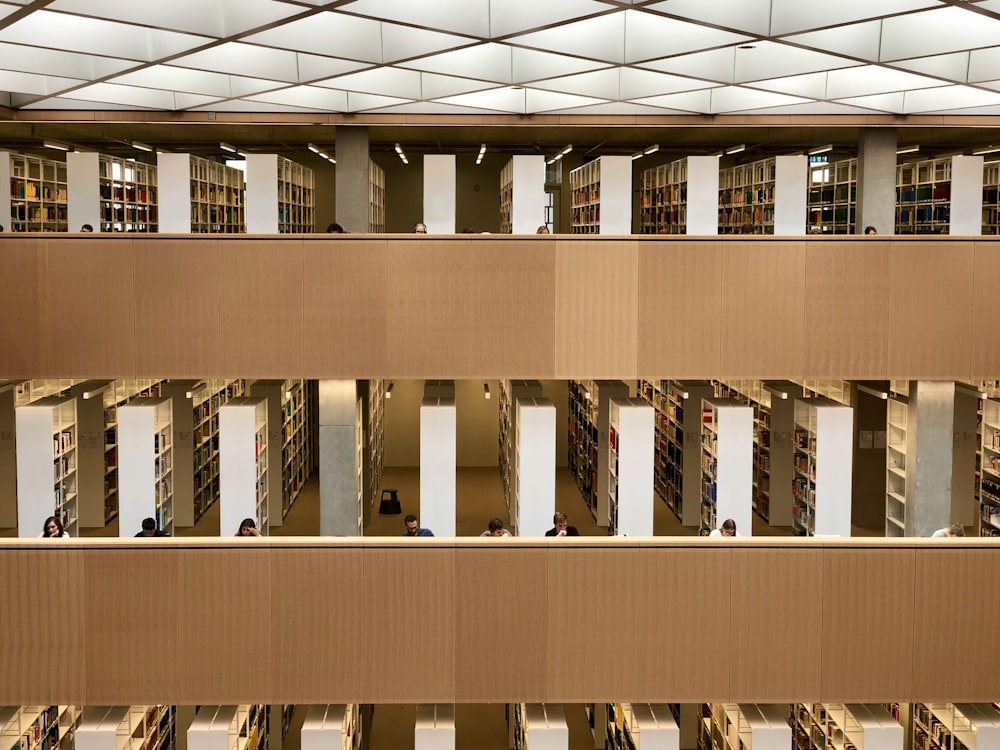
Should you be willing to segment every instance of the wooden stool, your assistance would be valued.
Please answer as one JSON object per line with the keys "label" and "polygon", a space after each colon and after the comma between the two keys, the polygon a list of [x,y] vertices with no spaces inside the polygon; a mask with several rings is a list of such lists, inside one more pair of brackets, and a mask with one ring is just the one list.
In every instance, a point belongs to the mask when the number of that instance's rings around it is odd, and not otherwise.
{"label": "wooden stool", "polygon": [[382,489],[379,510],[379,514],[392,515],[402,514],[401,505],[397,496],[398,489]]}

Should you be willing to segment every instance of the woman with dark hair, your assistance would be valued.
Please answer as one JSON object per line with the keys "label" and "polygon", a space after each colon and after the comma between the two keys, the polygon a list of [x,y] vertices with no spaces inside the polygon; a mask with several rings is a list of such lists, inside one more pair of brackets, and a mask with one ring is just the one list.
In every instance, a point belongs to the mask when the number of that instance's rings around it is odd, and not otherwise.
{"label": "woman with dark hair", "polygon": [[251,536],[261,536],[259,529],[257,529],[255,520],[251,518],[245,518],[240,525],[236,536],[244,537]]}
{"label": "woman with dark hair", "polygon": [[39,537],[42,538],[70,538],[69,533],[65,530],[61,521],[56,516],[49,516],[43,524],[43,530]]}

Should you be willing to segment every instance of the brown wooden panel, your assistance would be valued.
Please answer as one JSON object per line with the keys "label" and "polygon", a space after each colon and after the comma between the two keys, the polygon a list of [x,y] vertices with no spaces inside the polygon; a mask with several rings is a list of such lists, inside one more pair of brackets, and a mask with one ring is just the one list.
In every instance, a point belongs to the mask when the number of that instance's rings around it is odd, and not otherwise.
{"label": "brown wooden panel", "polygon": [[[886,286],[889,269],[889,242],[868,238],[855,242],[810,240],[805,257],[805,322],[801,367],[819,377],[835,377],[843,379],[888,379],[888,335],[889,303]],[[780,322],[774,330],[776,336],[782,330]]]}
{"label": "brown wooden panel", "polygon": [[[814,547],[807,549],[757,549],[735,548],[732,553],[732,603],[730,633],[732,644],[732,700],[739,702],[792,702],[812,699],[820,695],[820,663],[807,645],[816,629],[817,609],[807,592],[821,592],[823,580],[823,556],[821,550]],[[799,606],[787,606],[797,601]]]}
{"label": "brown wooden panel", "polygon": [[733,648],[730,632],[732,551],[728,545],[709,546],[708,540],[700,540],[703,544],[687,548],[657,549],[644,546],[638,558],[637,595],[639,606],[635,613],[638,623],[638,662],[634,683],[628,689],[650,702],[697,702],[707,700],[729,701],[731,693],[731,671]]}
{"label": "brown wooden panel", "polygon": [[221,309],[221,339],[219,351],[226,370],[221,374],[226,377],[267,378],[283,378],[302,371],[303,338],[303,249],[301,240],[243,240],[220,243],[219,290]]}
{"label": "brown wooden panel", "polygon": [[552,548],[548,554],[548,588],[547,677],[548,681],[547,702],[588,702],[631,698],[634,687],[633,679],[638,663],[638,622],[635,614],[639,600],[636,589],[638,548],[604,549],[599,556],[585,547],[575,548]]}
{"label": "brown wooden panel", "polygon": [[552,378],[554,371],[554,314],[555,244],[542,240],[508,241],[487,239],[440,242],[433,237],[422,243],[391,239],[388,244],[389,268],[388,338],[389,368],[396,378],[483,377],[503,372],[505,377]]}
{"label": "brown wooden panel", "polygon": [[0,379],[19,379],[46,375],[40,369],[42,339],[40,334],[41,322],[40,318],[42,289],[41,270],[43,240],[21,240],[17,242],[5,242],[7,235],[0,233]]}
{"label": "brown wooden panel", "polygon": [[[456,701],[478,703],[504,702],[510,695],[521,695],[524,702],[545,702],[547,679],[546,660],[546,635],[548,631],[547,597],[549,588],[545,550],[510,549],[507,542],[498,542],[495,549],[465,549],[456,559],[456,596],[455,605],[456,633],[460,636],[456,656]],[[483,577],[483,570],[491,570],[491,575]]]}
{"label": "brown wooden panel", "polygon": [[106,242],[99,239],[57,239],[45,241],[45,269],[41,299],[42,372],[65,377],[126,378],[135,376],[135,306],[133,282],[134,266],[131,244],[127,242]]}
{"label": "brown wooden panel", "polygon": [[697,379],[718,377],[721,365],[721,349],[719,332],[722,325],[722,242],[682,240],[640,243],[638,251],[638,334],[637,353],[639,377]]}
{"label": "brown wooden panel", "polygon": [[1000,241],[992,240],[975,241],[973,304],[972,380],[992,380],[1000,377],[1000,336],[996,335],[997,291],[1000,287]]}
{"label": "brown wooden panel", "polygon": [[623,240],[615,244],[613,253],[606,242],[579,240],[557,240],[556,246],[555,311],[555,357],[556,377],[627,378],[634,379],[637,364],[638,266],[638,243]]}
{"label": "brown wooden panel", "polygon": [[[185,687],[179,671],[179,654],[188,648],[188,639],[201,638],[200,634],[186,633],[182,642],[177,619],[179,592],[179,560],[176,550],[162,548],[137,551],[131,555],[127,566],[121,565],[122,553],[112,550],[97,550],[87,554],[85,572],[86,632],[93,635],[87,638],[85,645],[88,701],[90,705],[109,705],[158,702],[163,695],[175,694]],[[141,629],[146,647],[136,645],[135,635]],[[156,674],[159,686],[152,686],[148,677]]]}
{"label": "brown wooden panel", "polygon": [[386,243],[348,239],[324,241],[303,240],[304,277],[307,281],[304,286],[303,310],[304,318],[304,348],[301,356],[303,377],[387,377],[395,374],[388,370],[387,336],[388,266]]}
{"label": "brown wooden panel", "polygon": [[181,646],[178,658],[183,684],[177,704],[220,704],[260,702],[261,686],[271,684],[272,609],[270,596],[272,583],[269,550],[230,548],[216,549],[187,549],[180,551],[180,595],[178,608],[183,625],[180,630]]}
{"label": "brown wooden panel", "polygon": [[904,701],[910,694],[913,680],[914,574],[915,550],[901,546],[897,549],[869,550],[825,549],[822,587],[803,591],[804,595],[785,605],[803,607],[812,613],[812,628],[804,632],[802,639],[789,643],[789,648],[803,650],[803,659],[816,658],[815,646],[818,642],[821,661],[821,701],[877,702],[893,695]]}
{"label": "brown wooden panel", "polygon": [[0,701],[5,705],[65,703],[70,704],[86,704],[88,683],[84,647],[89,637],[84,627],[84,552],[65,548],[48,551],[36,549],[6,550],[0,556],[0,571],[7,612],[0,620]]}
{"label": "brown wooden panel", "polygon": [[974,273],[974,243],[970,241],[952,241],[947,243],[894,241],[890,248],[889,302],[889,376],[896,378],[923,379],[968,379],[971,375]]}
{"label": "brown wooden panel", "polygon": [[[919,613],[914,619],[913,658],[914,669],[912,699],[917,701],[977,702],[983,694],[1000,694],[1000,649],[996,649],[997,597],[983,593],[983,582],[1000,580],[1000,555],[988,550],[943,548],[925,551],[917,556],[915,575]],[[962,617],[948,616],[954,602],[962,602]]]}
{"label": "brown wooden panel", "polygon": [[365,627],[362,649],[367,659],[366,670],[356,676],[360,694],[366,702],[397,703],[451,702],[455,689],[456,637],[455,624],[455,550],[421,539],[410,539],[414,549],[365,549],[363,589],[360,598]]}
{"label": "brown wooden panel", "polygon": [[172,239],[136,239],[133,243],[135,270],[136,362],[137,376],[159,378],[166,371],[176,378],[194,378],[219,377],[229,369],[221,350],[221,301],[218,292],[220,276],[219,243],[218,238]]}
{"label": "brown wooden panel", "polygon": [[805,330],[805,264],[806,242],[734,241],[727,244],[723,254],[722,277],[722,323],[719,332],[722,356],[718,377],[745,376],[752,372],[758,379],[791,377],[802,371],[802,354]]}

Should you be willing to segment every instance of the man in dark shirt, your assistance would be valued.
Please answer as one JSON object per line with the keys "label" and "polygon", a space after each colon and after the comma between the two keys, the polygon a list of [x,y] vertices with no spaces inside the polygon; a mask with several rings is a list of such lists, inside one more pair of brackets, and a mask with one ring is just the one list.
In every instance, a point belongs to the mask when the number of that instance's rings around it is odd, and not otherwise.
{"label": "man in dark shirt", "polygon": [[142,528],[140,532],[135,535],[135,537],[167,537],[170,535],[166,532],[158,529],[155,519],[151,518],[145,518],[142,522],[141,526]]}
{"label": "man in dark shirt", "polygon": [[568,517],[565,513],[557,511],[553,517],[554,527],[544,533],[546,537],[580,536],[579,532],[575,526],[568,525]]}
{"label": "man in dark shirt", "polygon": [[405,529],[401,536],[432,537],[434,536],[431,530],[420,527],[417,517],[412,514],[405,516],[404,523]]}

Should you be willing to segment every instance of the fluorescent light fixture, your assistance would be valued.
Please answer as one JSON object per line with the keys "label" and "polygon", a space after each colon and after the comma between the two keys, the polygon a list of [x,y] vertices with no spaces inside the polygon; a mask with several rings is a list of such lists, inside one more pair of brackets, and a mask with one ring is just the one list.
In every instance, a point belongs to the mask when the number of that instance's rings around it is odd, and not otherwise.
{"label": "fluorescent light fixture", "polygon": [[915,145],[913,146],[905,147],[897,149],[896,154],[900,155],[917,152],[921,149],[919,145]]}
{"label": "fluorescent light fixture", "polygon": [[396,152],[399,157],[404,164],[408,164],[409,163],[401,145],[397,142],[394,146]]}
{"label": "fluorescent light fixture", "polygon": [[816,155],[828,152],[833,150],[833,144],[828,144],[823,146],[818,147],[808,150],[808,155]]}
{"label": "fluorescent light fixture", "polygon": [[71,150],[69,145],[63,143],[52,141],[45,140],[42,145],[46,148],[67,151]]}
{"label": "fluorescent light fixture", "polygon": [[889,395],[886,391],[879,390],[860,384],[857,386],[859,391],[883,400],[888,400]]}
{"label": "fluorescent light fixture", "polygon": [[730,147],[725,149],[724,152],[727,155],[737,154],[746,150],[746,144],[741,144],[739,145]]}
{"label": "fluorescent light fixture", "polygon": [[84,391],[82,395],[83,399],[88,400],[104,392],[110,387],[111,383],[109,380],[103,384],[99,384],[86,391]]}
{"label": "fluorescent light fixture", "polygon": [[585,400],[590,401],[592,397],[591,393],[588,389],[584,388],[583,393]]}
{"label": "fluorescent light fixture", "polygon": [[681,398],[685,400],[689,398],[690,394],[686,391],[681,391],[680,394]]}
{"label": "fluorescent light fixture", "polygon": [[237,148],[230,144],[224,142],[220,142],[219,147],[223,150],[233,153],[237,153]]}
{"label": "fluorescent light fixture", "polygon": [[659,150],[659,144],[655,144],[650,146],[649,146],[642,151],[643,155],[651,155]]}
{"label": "fluorescent light fixture", "polygon": [[1000,146],[989,146],[983,149],[979,149],[972,151],[973,155],[982,155],[1000,152]]}
{"label": "fluorescent light fixture", "polygon": [[292,392],[290,391],[285,391],[285,397],[286,399],[290,399],[292,396]]}
{"label": "fluorescent light fixture", "polygon": [[153,147],[147,144],[135,141],[131,141],[131,146],[136,149],[148,152],[153,152]]}
{"label": "fluorescent light fixture", "polygon": [[308,150],[314,153],[319,154],[321,153],[321,149],[314,144],[312,143],[308,143],[307,146]]}
{"label": "fluorescent light fixture", "polygon": [[393,387],[394,389],[394,382],[390,382],[386,390],[385,394],[385,398],[387,399],[391,398]]}
{"label": "fluorescent light fixture", "polygon": [[475,164],[478,165],[480,164],[483,158],[486,151],[486,144],[482,142]]}
{"label": "fluorescent light fixture", "polygon": [[484,386],[484,399],[489,400],[491,397],[491,395],[488,383],[484,383],[483,388]]}
{"label": "fluorescent light fixture", "polygon": [[400,144],[397,142],[394,147],[397,154],[403,154],[403,150]]}
{"label": "fluorescent light fixture", "polygon": [[631,155],[631,160],[635,161],[643,157],[644,155],[645,154],[641,151],[637,152],[636,152]]}

